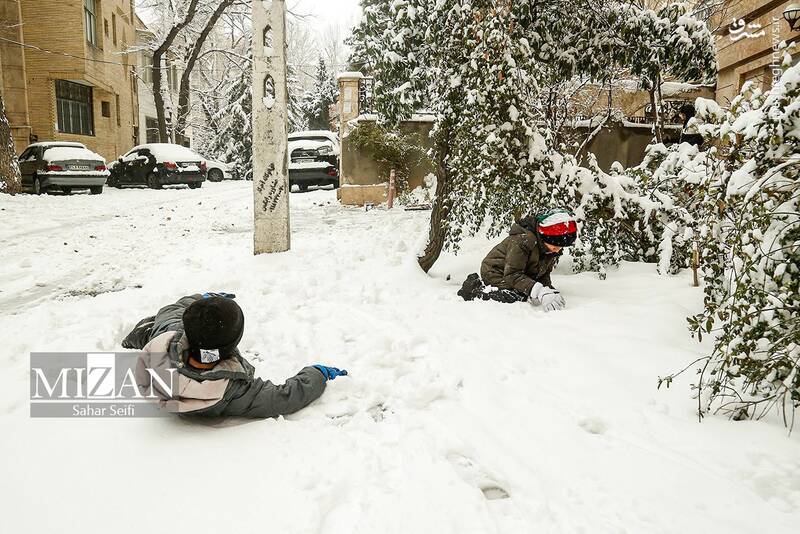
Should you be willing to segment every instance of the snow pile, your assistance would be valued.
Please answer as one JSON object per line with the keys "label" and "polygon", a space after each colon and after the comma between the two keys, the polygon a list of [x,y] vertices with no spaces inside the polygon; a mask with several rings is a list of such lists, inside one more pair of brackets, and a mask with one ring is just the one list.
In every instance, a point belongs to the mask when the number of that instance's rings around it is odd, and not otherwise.
{"label": "snow pile", "polygon": [[[698,424],[689,392],[690,378],[677,380],[669,391],[655,389],[655,376],[695,358],[705,348],[686,337],[683,317],[702,308],[702,296],[686,276],[660,277],[652,265],[625,264],[602,284],[589,274],[572,275],[565,264],[552,277],[569,304],[564,312],[545,314],[526,304],[464,303],[454,293],[495,242],[480,237],[464,240],[460,256],[445,255],[428,277],[416,267],[415,252],[427,235],[429,213],[342,208],[328,190],[292,196],[293,250],[284,254],[252,256],[252,183],[225,182],[194,190],[110,190],[99,198],[86,195],[0,198],[4,252],[0,307],[5,363],[0,388],[3,523],[9,532],[79,531],[63,519],[85,509],[79,532],[114,533],[251,531],[258,526],[291,533],[416,532],[710,533],[792,532],[800,519],[798,433],[788,437],[779,421],[733,423],[713,416]],[[120,351],[119,341],[136,321],[181,296],[199,290],[234,291],[248,318],[241,348],[262,376],[281,381],[308,363],[327,363],[348,368],[351,376],[331,383],[322,398],[301,412],[281,420],[195,423],[177,419],[109,420],[33,420],[28,417],[29,351]]]}

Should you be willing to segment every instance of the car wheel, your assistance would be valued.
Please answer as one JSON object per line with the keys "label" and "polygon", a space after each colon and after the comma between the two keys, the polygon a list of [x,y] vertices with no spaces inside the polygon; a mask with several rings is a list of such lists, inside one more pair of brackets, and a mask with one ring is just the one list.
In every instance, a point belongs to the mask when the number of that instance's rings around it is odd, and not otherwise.
{"label": "car wheel", "polygon": [[149,188],[154,189],[161,189],[162,186],[157,175],[154,173],[152,173],[148,175],[147,180],[147,184]]}
{"label": "car wheel", "polygon": [[107,182],[109,186],[116,188],[121,188],[121,186],[118,177],[114,176],[110,176]]}
{"label": "car wheel", "polygon": [[189,182],[188,185],[190,189],[196,189],[201,187],[202,186],[202,182]]}
{"label": "car wheel", "polygon": [[33,180],[32,192],[36,195],[40,195],[46,192],[46,188],[42,187],[41,181],[39,177],[34,177]]}
{"label": "car wheel", "polygon": [[212,169],[208,171],[208,180],[211,182],[221,182],[223,179],[223,172],[218,169]]}
{"label": "car wheel", "polygon": [[72,191],[72,188],[68,186],[65,186],[61,187],[62,192],[66,195],[71,195]]}
{"label": "car wheel", "polygon": [[90,193],[93,195],[97,195],[102,194],[103,190],[103,187],[101,186],[93,186],[95,187],[90,187]]}
{"label": "car wheel", "polygon": [[307,184],[298,184],[299,190],[300,192],[304,192],[308,191],[309,187]]}

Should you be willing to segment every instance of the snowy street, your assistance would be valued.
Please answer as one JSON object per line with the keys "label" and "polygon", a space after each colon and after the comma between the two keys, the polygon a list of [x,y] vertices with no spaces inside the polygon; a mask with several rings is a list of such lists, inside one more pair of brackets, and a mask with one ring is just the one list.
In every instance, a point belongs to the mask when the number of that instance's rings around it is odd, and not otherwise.
{"label": "snowy street", "polygon": [[[592,273],[573,275],[564,263],[552,278],[567,300],[567,310],[548,314],[525,303],[464,302],[454,294],[467,274],[476,271],[490,244],[481,238],[466,241],[461,255],[444,257],[427,277],[414,260],[426,236],[429,213],[343,208],[330,190],[291,195],[292,251],[252,257],[252,183],[206,183],[202,189],[106,190],[103,195],[0,197],[3,284],[0,288],[0,320],[5,368],[0,378],[1,525],[8,534],[59,532],[67,520],[85,523],[80,532],[252,532],[257,523],[267,532],[384,533],[704,533],[795,532],[800,518],[800,436],[789,436],[778,420],[732,422],[713,416],[698,424],[689,385],[695,374],[682,375],[669,390],[656,390],[657,377],[678,370],[702,354],[703,346],[688,336],[685,317],[699,310],[702,295],[685,272],[675,277],[658,277],[654,265],[626,264],[602,282]],[[122,351],[120,340],[139,319],[186,294],[205,291],[235,292],[247,319],[240,349],[261,376],[280,382],[307,364],[320,363],[348,368],[350,376],[329,383],[325,394],[310,407],[286,419],[200,424],[174,418],[113,420],[31,419],[28,414],[30,351]]]}

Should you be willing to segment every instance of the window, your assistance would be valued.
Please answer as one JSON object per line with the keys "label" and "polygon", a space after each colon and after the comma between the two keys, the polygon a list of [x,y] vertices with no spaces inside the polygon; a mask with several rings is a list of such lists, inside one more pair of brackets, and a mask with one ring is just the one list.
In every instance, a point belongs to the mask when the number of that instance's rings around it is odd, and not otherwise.
{"label": "window", "polygon": [[146,117],[146,143],[156,143],[160,141],[159,136],[157,119],[150,117]]}
{"label": "window", "polygon": [[141,57],[142,57],[142,68],[141,77],[144,83],[148,84],[152,84],[152,68],[153,58],[152,54],[148,53],[143,53]]}
{"label": "window", "polygon": [[118,94],[115,94],[115,101],[116,121],[118,126],[122,125],[121,124],[120,105],[120,98]]}
{"label": "window", "polygon": [[30,160],[35,159],[35,155],[36,149],[34,148],[27,148],[20,156],[18,160],[22,162]]}
{"label": "window", "polygon": [[85,31],[87,41],[94,46],[98,46],[96,24],[96,9],[95,0],[84,0]]}
{"label": "window", "polygon": [[63,80],[56,80],[57,129],[59,132],[84,135],[94,135],[92,108],[93,104],[91,87]]}
{"label": "window", "polygon": [[173,64],[166,63],[166,71],[168,86],[173,93],[178,91],[178,85],[179,81],[177,67]]}
{"label": "window", "polygon": [[113,44],[117,46],[117,28],[116,15],[112,13],[112,36]]}
{"label": "window", "polygon": [[105,37],[109,37],[109,24],[107,19],[104,19],[103,24],[104,22],[104,33]]}
{"label": "window", "polygon": [[101,113],[103,117],[105,117],[110,118],[111,114],[110,106],[110,102],[106,101],[101,101]]}

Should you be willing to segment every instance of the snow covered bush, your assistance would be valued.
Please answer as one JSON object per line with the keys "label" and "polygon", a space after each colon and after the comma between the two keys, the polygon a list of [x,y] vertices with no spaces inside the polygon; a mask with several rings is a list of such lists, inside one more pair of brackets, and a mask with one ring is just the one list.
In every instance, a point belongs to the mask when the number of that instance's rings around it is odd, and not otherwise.
{"label": "snow covered bush", "polygon": [[396,172],[396,188],[399,193],[407,192],[409,177],[413,168],[423,164],[427,164],[427,156],[421,148],[422,144],[419,134],[405,133],[398,130],[389,129],[373,122],[360,122],[346,135],[351,148],[368,154],[379,164],[381,179],[385,181],[389,181],[389,173],[393,168]]}
{"label": "snow covered bush", "polygon": [[748,83],[720,122],[706,126],[706,133],[715,133],[722,142],[719,164],[708,178],[704,208],[706,217],[701,228],[705,293],[705,310],[690,320],[693,331],[699,335],[712,332],[715,336],[714,353],[706,360],[700,374],[701,411],[706,412],[715,406],[737,416],[759,417],[775,405],[794,415],[788,408],[800,406],[800,211],[800,65],[788,68],[770,92],[764,93]]}

